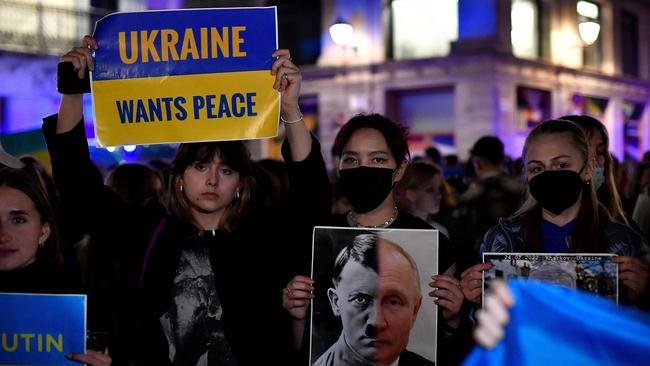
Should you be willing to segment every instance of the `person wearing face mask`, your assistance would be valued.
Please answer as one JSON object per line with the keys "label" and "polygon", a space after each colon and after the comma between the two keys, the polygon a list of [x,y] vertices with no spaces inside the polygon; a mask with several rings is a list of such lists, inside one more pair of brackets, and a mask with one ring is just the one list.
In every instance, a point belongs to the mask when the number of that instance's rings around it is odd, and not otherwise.
{"label": "person wearing face mask", "polygon": [[[622,301],[643,307],[642,299],[648,287],[648,265],[650,261],[648,245],[634,230],[611,219],[607,211],[599,205],[592,184],[593,169],[591,162],[588,143],[582,130],[572,122],[564,120],[551,120],[541,124],[531,131],[526,140],[523,151],[529,195],[522,207],[511,218],[503,219],[486,233],[479,252],[568,253],[610,253],[619,255],[613,260],[619,264],[619,276],[622,292],[620,297]],[[471,266],[461,275],[461,283],[466,300],[479,306],[482,293],[482,271],[490,268],[492,264],[485,263]]]}
{"label": "person wearing face mask", "polygon": [[[340,189],[353,208],[347,214],[335,215],[322,224],[330,226],[347,227],[421,229],[435,229],[424,221],[406,212],[399,210],[393,188],[402,178],[410,158],[405,132],[402,127],[389,119],[378,114],[360,114],[349,120],[341,129],[335,139],[333,151],[341,157],[338,169]],[[453,275],[455,268],[455,262],[449,239],[443,234],[439,234],[439,266],[441,274],[432,277],[430,296],[438,298],[432,302],[440,306],[439,333],[438,339],[442,341],[450,340],[461,326],[460,308],[463,300],[459,282]],[[309,343],[302,338],[311,334],[305,330],[307,314],[314,284],[311,278],[303,275],[296,275],[287,285],[283,293],[283,305],[293,319],[294,345],[297,350],[306,350],[302,345]],[[440,353],[439,360],[457,357],[461,354],[449,346],[439,346]],[[308,274],[311,255],[311,247],[306,248],[300,272]],[[314,192],[315,195],[326,195],[330,191]]]}
{"label": "person wearing face mask", "polygon": [[589,146],[590,154],[594,164],[591,180],[591,184],[596,192],[598,200],[609,212],[613,219],[625,225],[630,225],[636,230],[636,225],[624,211],[621,197],[616,187],[616,181],[614,176],[613,161],[611,154],[609,152],[609,136],[606,127],[598,120],[590,116],[584,115],[568,115],[558,118],[561,119],[571,121],[580,127],[585,133]]}

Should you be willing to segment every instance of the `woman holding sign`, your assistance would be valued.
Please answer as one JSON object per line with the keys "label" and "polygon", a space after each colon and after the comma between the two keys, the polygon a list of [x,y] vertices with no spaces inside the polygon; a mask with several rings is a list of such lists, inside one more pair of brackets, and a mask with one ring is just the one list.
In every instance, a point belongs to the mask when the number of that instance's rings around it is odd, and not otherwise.
{"label": "woman holding sign", "polygon": [[[21,169],[7,167],[0,169],[0,292],[63,294],[76,292],[71,280],[62,267],[63,257],[60,246],[56,220],[46,192],[36,177]],[[106,353],[90,350],[84,354],[66,354],[69,359],[97,366],[111,364],[111,357]],[[14,340],[13,347],[18,341]]]}
{"label": "woman holding sign", "polygon": [[[62,98],[59,114],[46,118],[43,128],[52,160],[54,176],[66,206],[78,215],[79,224],[89,233],[111,243],[120,263],[121,279],[120,334],[114,337],[120,343],[120,363],[192,365],[201,364],[238,365],[281,364],[286,360],[289,344],[289,322],[276,296],[288,278],[287,270],[295,241],[310,241],[313,212],[320,212],[318,204],[293,187],[316,187],[325,170],[318,143],[305,128],[286,129],[291,144],[289,174],[291,182],[290,207],[285,213],[265,212],[256,202],[256,168],[250,158],[250,153],[241,141],[186,143],[180,145],[173,164],[170,210],[173,214],[162,217],[129,210],[102,182],[90,159],[82,121],[82,94],[65,94]],[[298,87],[288,82],[289,74],[295,80],[301,76],[297,73],[276,73],[279,66],[292,71],[288,50],[277,50],[272,56],[276,58],[272,72],[276,75],[274,87],[282,93],[281,112],[284,120],[295,119],[294,112],[298,110]],[[91,37],[86,35],[81,46],[73,49],[61,58],[61,62],[70,62],[79,78],[83,78],[85,70],[94,68],[90,50],[102,47]],[[327,199],[320,205],[327,207]]]}
{"label": "woman holding sign", "polygon": [[[401,180],[410,159],[410,155],[404,129],[389,119],[378,114],[360,114],[350,119],[341,129],[336,136],[332,153],[341,157],[338,171],[342,191],[353,209],[346,214],[327,218],[319,223],[323,225],[343,227],[390,228],[413,229],[435,229],[424,221],[398,209],[393,187]],[[436,297],[429,306],[440,305],[440,339],[447,338],[457,332],[460,327],[460,309],[463,299],[458,280],[453,275],[455,270],[454,257],[449,239],[443,234],[439,233],[439,275],[431,277],[429,297]],[[305,334],[307,310],[313,295],[314,281],[305,275],[296,275],[285,287],[282,299],[283,305],[292,318],[294,333],[294,348],[305,349],[303,339]],[[312,201],[319,196],[328,196],[330,191],[312,186]],[[304,126],[304,122],[298,111],[298,119],[284,121],[286,127]],[[300,262],[306,265],[310,264],[311,248],[306,246]],[[299,75],[294,71],[288,75],[289,86],[299,85]],[[438,347],[441,353],[445,352],[459,354],[448,347]],[[297,273],[309,273],[309,269],[305,266]],[[442,354],[441,359],[455,356]],[[284,72],[284,68],[279,68],[278,73]],[[303,134],[302,138],[307,140],[308,136]]]}
{"label": "woman holding sign", "polygon": [[[610,253],[619,255],[613,259],[619,266],[619,277],[624,289],[624,301],[641,306],[642,298],[648,288],[648,246],[637,233],[628,227],[614,222],[604,208],[598,202],[592,183],[593,166],[584,132],[572,122],[560,119],[544,122],[531,131],[526,140],[523,151],[529,195],[525,203],[512,218],[501,219],[499,224],[488,231],[481,246],[481,252],[558,253]],[[474,304],[480,304],[482,292],[482,271],[490,268],[492,264],[484,263],[469,268],[462,275],[462,289],[467,300]]]}

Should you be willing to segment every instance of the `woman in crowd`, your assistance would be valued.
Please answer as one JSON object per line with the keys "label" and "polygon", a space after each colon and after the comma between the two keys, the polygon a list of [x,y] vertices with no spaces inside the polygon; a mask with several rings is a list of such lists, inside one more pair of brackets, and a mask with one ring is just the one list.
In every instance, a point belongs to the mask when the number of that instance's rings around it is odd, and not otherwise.
{"label": "woman in crowd", "polygon": [[[582,130],[572,122],[564,120],[551,120],[541,124],[531,131],[525,142],[523,153],[529,196],[521,208],[510,219],[503,219],[485,235],[480,252],[569,253],[611,253],[619,255],[613,260],[619,264],[619,278],[622,284],[623,301],[640,305],[641,296],[647,290],[648,278],[648,247],[639,235],[627,226],[617,223],[598,203],[592,183],[593,171],[588,143]],[[491,268],[489,262],[470,267],[461,276],[462,290],[467,300],[474,304],[480,304],[482,289],[482,271]]]}
{"label": "woman in crowd", "polygon": [[[241,141],[191,143],[181,144],[174,159],[171,186],[170,216],[139,216],[122,203],[112,191],[104,186],[90,159],[82,121],[82,94],[63,95],[58,115],[45,118],[43,129],[52,160],[54,176],[64,203],[76,214],[80,227],[110,243],[119,260],[123,298],[119,310],[120,330],[117,336],[120,363],[167,365],[189,365],[202,364],[237,365],[280,364],[286,359],[285,344],[290,348],[288,322],[276,296],[289,276],[284,273],[292,256],[293,233],[305,225],[311,231],[311,225],[306,223],[311,217],[312,204],[294,189],[290,194],[297,206],[291,211],[294,217],[280,217],[272,213],[249,209],[256,197],[250,153]],[[317,141],[312,140],[307,130],[287,125],[287,135],[291,143],[289,173],[292,187],[318,187],[310,182],[325,170]],[[272,67],[275,80],[273,87],[282,94],[281,114],[284,121],[295,120],[298,115],[298,88],[300,75],[286,50],[278,50],[272,56],[277,58]],[[73,49],[61,58],[61,62],[71,62],[80,79],[93,65],[91,50],[101,46],[91,36],[85,36],[81,46]]]}
{"label": "woman in crowd", "polygon": [[629,225],[630,223],[624,211],[620,195],[616,186],[616,182],[614,174],[613,160],[609,150],[609,136],[606,127],[599,121],[592,117],[584,115],[567,115],[559,118],[573,122],[579,126],[584,132],[588,142],[591,156],[594,161],[594,166],[591,180],[599,202],[603,204],[608,211],[612,218],[622,224]]}
{"label": "woman in crowd", "polygon": [[422,161],[416,161],[408,165],[402,179],[397,183],[396,190],[396,195],[399,209],[405,211],[437,228],[446,236],[450,237],[449,232],[445,226],[432,220],[432,216],[438,214],[441,209],[443,196],[442,193],[444,182],[444,178],[439,168],[432,164]]}
{"label": "woman in crowd", "polygon": [[[433,229],[428,223],[406,212],[399,210],[393,188],[402,178],[410,158],[405,132],[399,125],[389,119],[377,114],[361,114],[350,119],[337,134],[332,151],[336,155],[341,157],[338,169],[340,189],[353,208],[347,214],[336,215],[320,223],[340,227],[427,229]],[[451,275],[455,269],[453,256],[448,238],[441,234],[439,238],[439,268],[441,274],[432,277],[430,296],[437,298],[434,302],[440,306],[441,321],[439,329],[441,334],[450,335],[460,327],[460,318],[459,314],[463,299],[458,280]],[[313,280],[307,276],[297,275],[285,287],[282,303],[293,319],[294,347],[300,349],[304,343],[303,338],[310,333],[305,331],[305,321],[314,286]],[[311,249],[306,247],[302,254],[303,259],[299,262],[306,264],[298,273],[307,273]],[[312,187],[312,201],[318,196],[329,196],[329,190],[321,190]],[[449,352],[455,355],[442,355],[441,359],[458,355],[450,347],[438,347],[442,354]],[[305,125],[301,119],[294,124]]]}
{"label": "woman in crowd", "polygon": [[[437,229],[454,243],[453,248],[453,258],[460,259],[459,249],[457,243],[463,240],[469,240],[466,228],[462,229],[452,214],[458,198],[453,188],[446,182],[441,170],[438,166],[428,162],[421,160],[410,163],[407,167],[403,178],[397,183],[395,191],[399,209],[409,213],[421,219]],[[460,275],[459,267],[453,275]]]}
{"label": "woman in crowd", "polygon": [[[28,173],[25,169],[0,168],[0,292],[29,293],[76,293],[74,282],[63,268],[63,257],[60,245],[57,226],[53,210],[46,193],[37,176]],[[89,350],[84,354],[73,354],[67,355],[70,359],[92,365],[110,365],[111,359],[107,353]]]}

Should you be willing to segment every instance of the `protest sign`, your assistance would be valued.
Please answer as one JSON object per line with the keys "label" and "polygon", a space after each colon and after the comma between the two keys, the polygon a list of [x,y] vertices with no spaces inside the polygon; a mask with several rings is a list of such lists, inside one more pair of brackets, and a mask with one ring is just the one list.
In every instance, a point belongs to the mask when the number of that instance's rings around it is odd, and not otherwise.
{"label": "protest sign", "polygon": [[401,362],[408,359],[424,360],[424,364],[431,364],[436,360],[437,308],[429,295],[431,276],[438,274],[438,231],[432,230],[372,229],[316,227],[314,231],[312,253],[312,277],[316,283],[312,308],[310,348],[310,365],[361,364],[392,362],[399,356]]}
{"label": "protest sign", "polygon": [[69,353],[84,353],[86,346],[86,295],[9,294],[3,292],[0,296],[0,359],[0,365],[78,365],[78,363],[68,360],[63,356]]}
{"label": "protest sign", "polygon": [[487,287],[492,279],[501,279],[506,281],[512,278],[533,279],[556,284],[571,288],[590,292],[599,296],[608,298],[618,303],[618,265],[612,260],[615,255],[611,254],[572,254],[563,253],[559,254],[547,253],[538,254],[514,253],[483,253],[483,262],[492,263],[493,267],[483,272],[483,294],[485,295]]}
{"label": "protest sign", "polygon": [[277,19],[275,7],[255,8],[195,9],[122,13],[110,14],[97,22],[94,35],[99,47],[94,51],[95,68],[91,75],[96,139],[99,146],[265,138],[277,135],[279,111],[279,93],[273,88],[274,78],[269,72],[275,59],[271,55],[277,48]]}

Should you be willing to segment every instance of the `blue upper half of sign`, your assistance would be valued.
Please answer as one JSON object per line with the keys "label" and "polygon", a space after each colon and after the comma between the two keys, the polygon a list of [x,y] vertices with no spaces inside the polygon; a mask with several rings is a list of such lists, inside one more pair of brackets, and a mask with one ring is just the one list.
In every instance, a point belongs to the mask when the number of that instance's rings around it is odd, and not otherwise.
{"label": "blue upper half of sign", "polygon": [[46,295],[24,294],[0,294],[0,328],[5,335],[5,342],[0,347],[0,364],[79,365],[67,359],[63,356],[68,353],[83,353],[85,349],[86,325],[86,295]]}
{"label": "blue upper half of sign", "polygon": [[277,20],[275,6],[266,8],[236,8],[183,10],[119,13],[112,14],[97,22],[94,35],[98,43],[98,48],[94,53],[95,65],[93,80],[104,80],[229,72],[270,70],[274,59],[271,55],[277,48]]}

